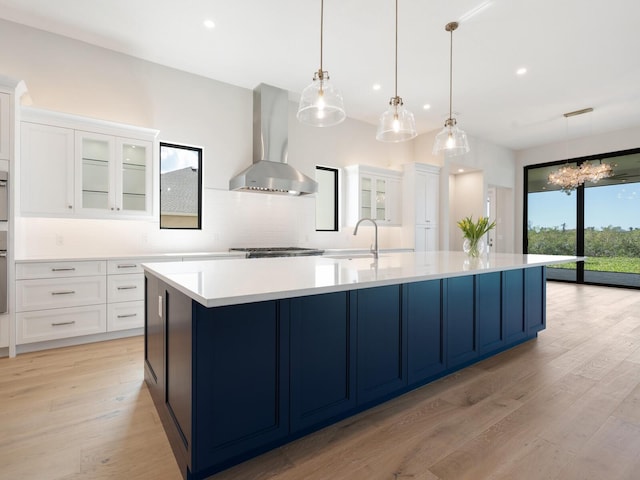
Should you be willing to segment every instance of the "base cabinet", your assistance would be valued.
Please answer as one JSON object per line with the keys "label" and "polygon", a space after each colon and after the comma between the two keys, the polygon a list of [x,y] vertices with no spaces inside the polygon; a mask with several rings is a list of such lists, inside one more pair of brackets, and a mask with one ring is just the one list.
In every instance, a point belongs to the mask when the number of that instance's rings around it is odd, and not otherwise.
{"label": "base cabinet", "polygon": [[479,330],[478,334],[479,350],[481,354],[500,348],[504,345],[504,334],[502,312],[502,274],[498,272],[476,275],[476,311],[478,318],[478,322]]}
{"label": "base cabinet", "polygon": [[149,386],[152,391],[156,388],[160,389],[160,396],[164,391],[164,383],[165,340],[164,317],[164,296],[159,281],[155,276],[145,275],[145,293],[146,297],[145,308],[145,378]]}
{"label": "base cabinet", "polygon": [[419,383],[440,373],[446,368],[444,354],[444,333],[441,300],[442,296],[442,280],[429,281],[412,283],[405,286],[405,300],[404,308],[407,313],[408,349],[408,380],[409,384]]}
{"label": "base cabinet", "polygon": [[504,338],[506,343],[513,343],[525,338],[528,333],[525,320],[524,301],[525,292],[524,289],[524,270],[511,270],[502,273],[503,277],[503,314],[505,330]]}
{"label": "base cabinet", "polygon": [[[288,325],[289,321],[286,302],[269,301],[235,306],[207,309],[199,305],[194,306],[195,317],[192,359],[194,363],[193,380],[195,415],[193,442],[194,455],[192,459],[194,471],[205,470],[208,466],[221,463],[284,437],[289,433],[289,330]],[[169,315],[168,325],[173,321]]]}
{"label": "base cabinet", "polygon": [[401,286],[389,286],[351,291],[352,301],[355,305],[357,321],[357,378],[358,404],[365,404],[383,397],[406,386],[406,318],[401,313]]}
{"label": "base cabinet", "polygon": [[334,293],[290,299],[290,332],[291,336],[290,371],[290,386],[291,390],[290,415],[291,430],[295,432],[323,422],[356,407],[356,397],[355,371],[356,363],[356,327],[355,316],[349,313],[349,292]]}
{"label": "base cabinet", "polygon": [[206,308],[151,275],[146,273],[145,340],[145,378],[183,475],[188,479],[203,479],[219,471],[382,402],[537,335],[544,326],[545,276],[543,267],[483,274],[212,308]]}
{"label": "base cabinet", "polygon": [[539,269],[526,269],[524,275],[525,286],[524,286],[526,294],[524,299],[525,303],[525,312],[528,334],[531,335],[546,328],[546,311],[544,307],[546,303],[546,288],[545,290],[546,279],[545,270],[541,268]]}
{"label": "base cabinet", "polygon": [[446,322],[446,364],[449,369],[468,363],[478,356],[477,327],[475,312],[475,275],[444,279],[446,292],[445,314]]}

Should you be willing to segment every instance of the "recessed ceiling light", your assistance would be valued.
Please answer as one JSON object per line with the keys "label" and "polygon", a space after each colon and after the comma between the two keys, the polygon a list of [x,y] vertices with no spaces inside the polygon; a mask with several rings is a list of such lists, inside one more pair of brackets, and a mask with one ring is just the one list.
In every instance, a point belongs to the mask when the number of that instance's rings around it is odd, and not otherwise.
{"label": "recessed ceiling light", "polygon": [[423,107],[424,110],[429,110],[431,107],[431,105],[429,104],[424,104]]}
{"label": "recessed ceiling light", "polygon": [[204,26],[209,29],[213,29],[215,26],[214,20],[206,19],[203,23]]}
{"label": "recessed ceiling light", "polygon": [[457,172],[460,173],[464,173],[465,170],[462,168],[458,168]]}
{"label": "recessed ceiling light", "polygon": [[519,68],[516,72],[517,75],[523,75],[527,73],[527,69],[523,67],[521,68]]}
{"label": "recessed ceiling light", "polygon": [[373,90],[377,91],[381,89],[381,85],[377,83],[375,84],[374,84],[372,88],[373,88]]}

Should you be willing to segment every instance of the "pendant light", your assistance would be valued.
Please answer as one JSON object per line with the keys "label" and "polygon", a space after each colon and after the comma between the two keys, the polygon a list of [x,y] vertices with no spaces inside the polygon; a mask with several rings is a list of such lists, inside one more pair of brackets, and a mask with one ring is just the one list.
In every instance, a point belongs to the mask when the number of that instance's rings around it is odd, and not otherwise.
{"label": "pendant light", "polygon": [[415,120],[413,114],[404,107],[402,99],[397,93],[397,81],[398,33],[398,0],[395,3],[395,90],[394,92],[395,96],[390,99],[389,108],[380,117],[376,137],[377,140],[385,142],[399,142],[409,140],[417,136],[415,125]]}
{"label": "pendant light", "polygon": [[450,52],[450,87],[449,110],[449,117],[445,122],[443,130],[436,136],[433,152],[434,156],[442,151],[447,151],[449,156],[453,156],[467,153],[470,149],[468,143],[466,133],[458,128],[456,119],[453,117],[452,108],[452,68],[453,46],[453,31],[457,29],[459,25],[457,22],[450,22],[445,26],[445,30],[451,33]]}
{"label": "pendant light", "polygon": [[341,92],[331,84],[328,72],[323,70],[323,21],[324,11],[323,0],[321,0],[320,45],[320,65],[319,69],[314,75],[312,83],[304,89],[301,95],[297,116],[298,120],[302,123],[313,126],[322,127],[334,126],[342,122],[346,117],[343,99]]}

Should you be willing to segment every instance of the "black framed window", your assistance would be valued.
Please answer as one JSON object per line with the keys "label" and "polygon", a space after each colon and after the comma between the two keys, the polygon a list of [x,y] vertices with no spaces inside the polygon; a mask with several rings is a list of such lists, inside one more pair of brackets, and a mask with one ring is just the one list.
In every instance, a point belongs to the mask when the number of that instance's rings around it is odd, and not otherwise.
{"label": "black framed window", "polygon": [[316,180],[318,184],[318,191],[316,195],[316,231],[339,231],[339,170],[335,168],[322,166],[316,166]]}
{"label": "black framed window", "polygon": [[161,142],[160,147],[160,229],[201,229],[202,203],[202,148]]}
{"label": "black framed window", "polygon": [[[640,149],[623,151],[596,155],[563,161],[525,167],[524,174],[525,183],[523,249],[525,253],[585,255],[587,261],[548,268],[548,278],[583,283],[640,288]],[[547,182],[549,173],[565,165],[578,166],[587,162],[595,164],[604,162],[613,166],[613,175],[594,183],[587,182],[566,194]]]}

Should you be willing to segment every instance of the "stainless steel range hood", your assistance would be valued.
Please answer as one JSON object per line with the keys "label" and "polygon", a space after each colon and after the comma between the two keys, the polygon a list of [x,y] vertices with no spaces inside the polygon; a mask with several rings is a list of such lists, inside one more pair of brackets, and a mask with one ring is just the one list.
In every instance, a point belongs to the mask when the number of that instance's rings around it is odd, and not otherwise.
{"label": "stainless steel range hood", "polygon": [[288,91],[264,84],[260,84],[253,90],[253,153],[254,163],[229,181],[229,189],[255,192],[297,195],[311,194],[317,192],[317,183],[294,168],[287,164],[288,148]]}

